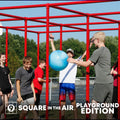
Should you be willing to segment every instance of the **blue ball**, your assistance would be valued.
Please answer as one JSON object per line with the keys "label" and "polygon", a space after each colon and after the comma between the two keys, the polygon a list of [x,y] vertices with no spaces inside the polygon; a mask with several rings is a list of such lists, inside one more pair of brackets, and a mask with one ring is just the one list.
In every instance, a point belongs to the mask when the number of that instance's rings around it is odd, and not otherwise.
{"label": "blue ball", "polygon": [[68,64],[67,60],[68,58],[68,56],[64,51],[60,50],[55,50],[57,51],[53,51],[49,56],[49,63],[50,67],[56,71],[60,71],[66,68]]}

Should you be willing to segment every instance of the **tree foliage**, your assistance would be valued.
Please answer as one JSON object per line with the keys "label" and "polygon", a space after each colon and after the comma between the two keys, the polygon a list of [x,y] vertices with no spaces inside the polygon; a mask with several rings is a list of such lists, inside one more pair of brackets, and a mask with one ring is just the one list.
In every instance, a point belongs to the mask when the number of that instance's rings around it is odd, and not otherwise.
{"label": "tree foliage", "polygon": [[[16,35],[9,33],[8,34],[8,65],[10,69],[11,73],[11,77],[15,77],[15,73],[18,67],[19,67],[22,65],[22,61],[24,54],[24,37],[18,36],[20,35]],[[74,50],[75,54],[74,58],[78,58],[79,56],[83,54],[86,49],[86,43],[84,42],[82,42],[77,39],[72,38],[68,38],[68,39],[63,41],[62,46],[63,51],[65,51],[69,48],[71,48]],[[117,58],[118,52],[118,38],[116,35],[115,37],[111,36],[107,36],[106,38],[106,42],[105,43],[106,47],[108,47],[111,53],[111,64],[113,67],[113,65]],[[27,39],[27,55],[31,56],[33,59],[32,67],[34,70],[37,66],[37,45],[32,38],[32,40]],[[44,43],[40,43],[40,59],[43,58],[45,59],[46,57],[46,42],[42,42]],[[5,52],[5,43],[6,33],[2,33],[4,34],[0,36],[0,52]],[[77,76],[79,77],[86,76],[86,68],[82,67],[78,67],[78,69]],[[50,68],[49,69],[49,76],[52,77],[57,77],[59,76],[59,72],[55,71]],[[56,49],[60,49],[60,41],[59,39],[54,41]],[[95,76],[94,68],[92,67],[90,67],[90,76]],[[91,56],[92,52],[96,49],[94,45],[90,48],[90,54]],[[49,53],[51,53],[52,52],[51,45],[49,45]],[[86,60],[86,58],[83,59]]]}

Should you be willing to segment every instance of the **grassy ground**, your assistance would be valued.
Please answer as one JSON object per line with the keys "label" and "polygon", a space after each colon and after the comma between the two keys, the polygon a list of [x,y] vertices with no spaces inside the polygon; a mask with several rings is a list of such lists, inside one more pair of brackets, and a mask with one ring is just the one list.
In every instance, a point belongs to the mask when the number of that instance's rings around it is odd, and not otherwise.
{"label": "grassy ground", "polygon": [[[49,111],[48,112],[48,116],[49,120],[58,120],[59,118],[59,110],[51,110]],[[65,119],[68,120],[73,120],[74,119],[74,115],[73,111],[65,111]],[[13,119],[18,120],[19,118],[19,113],[17,114],[11,115],[13,114],[7,115],[7,119],[11,119],[12,120]],[[77,112],[78,114],[78,120],[82,119],[86,119],[86,115],[85,114],[81,114],[80,110],[79,108]],[[46,118],[46,111],[39,111],[39,114],[41,118],[41,120],[45,120]],[[28,112],[27,119],[33,119],[33,116],[31,112]],[[101,114],[103,115],[98,115],[98,119],[105,119],[105,115]]]}

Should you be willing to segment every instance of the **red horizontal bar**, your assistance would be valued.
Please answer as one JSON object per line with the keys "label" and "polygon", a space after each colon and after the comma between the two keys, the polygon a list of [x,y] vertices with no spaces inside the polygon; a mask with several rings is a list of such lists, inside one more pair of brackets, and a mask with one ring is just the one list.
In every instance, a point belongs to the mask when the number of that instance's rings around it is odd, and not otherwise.
{"label": "red horizontal bar", "polygon": [[[89,25],[102,24],[117,24],[113,22],[92,22],[88,24],[91,24]],[[68,24],[62,24],[62,26],[67,26],[71,27],[73,25],[86,25],[86,23],[72,23]],[[46,25],[31,25],[26,27],[29,27],[27,28],[40,27],[46,27]],[[24,26],[11,26],[13,27],[8,27],[9,29],[20,28],[24,28]],[[49,27],[58,27],[55,25],[49,25]],[[6,28],[6,26],[1,26],[1,28]],[[84,28],[83,30],[85,30]],[[82,28],[81,27],[81,29],[82,29]]]}
{"label": "red horizontal bar", "polygon": [[[28,25],[27,28],[31,28],[40,27],[46,27],[46,25]],[[25,28],[25,26],[14,26],[10,27],[10,26],[7,28]],[[60,26],[53,25],[49,25],[49,27],[58,27]]]}
{"label": "red horizontal bar", "polygon": [[[91,22],[88,24],[93,25],[106,24],[118,24],[114,22]],[[86,25],[86,23],[71,23],[67,24],[62,24],[65,25],[72,25],[70,26],[75,25]]]}
{"label": "red horizontal bar", "polygon": [[[88,24],[90,24],[90,25],[103,24],[116,24],[118,23],[110,22],[92,22]],[[68,24],[62,24],[63,28],[65,26],[70,26],[70,27],[74,25],[76,26],[77,25],[86,25],[86,23],[70,23]],[[46,27],[46,25],[31,25],[27,26],[28,28],[41,27]],[[9,27],[11,26],[7,27],[10,29],[11,28],[24,28],[24,26],[15,26]],[[49,25],[49,27],[58,27],[60,26],[53,25]],[[6,28],[5,26],[4,28]],[[2,28],[3,28],[3,27],[2,26]],[[82,28],[81,27],[81,29],[82,29]]]}
{"label": "red horizontal bar", "polygon": [[[77,29],[81,29],[85,30],[87,29],[75,27],[67,25],[64,25],[64,27],[67,27]],[[32,18],[32,20],[28,18],[27,19],[29,20],[39,22],[46,23],[46,21],[38,20],[33,20]],[[63,25],[61,24],[51,22],[48,23],[50,24],[59,26]]]}
{"label": "red horizontal bar", "polygon": [[[83,15],[61,15],[59,16],[49,16],[50,19],[63,18],[76,17],[83,17]],[[46,19],[46,16],[42,16],[44,17],[31,17],[28,19]]]}
{"label": "red horizontal bar", "polygon": [[4,26],[0,26],[0,28],[5,28],[6,30],[7,26],[6,27]]}
{"label": "red horizontal bar", "polygon": [[93,15],[86,13],[88,14],[85,13],[73,10],[61,7],[57,7],[59,6],[55,7],[57,6],[53,7],[54,8],[55,8],[67,11],[79,14],[87,16],[89,15],[89,16],[101,19],[110,21],[114,22],[119,23],[119,21],[107,18],[103,17],[101,17]]}
{"label": "red horizontal bar", "polygon": [[[51,16],[48,18],[52,19],[63,18],[76,17],[84,17],[84,15],[80,15],[78,14],[76,15],[67,15],[55,16]],[[14,18],[10,18],[8,19],[0,19],[0,21],[13,21],[20,20],[22,19]],[[34,19],[46,19],[46,17],[44,16],[42,17],[30,17],[28,18],[29,20]],[[111,13],[110,15],[115,14],[120,14],[120,12],[113,12],[115,13]],[[95,13],[91,14],[94,15],[94,14]],[[101,15],[101,14],[100,13],[100,15]]]}
{"label": "red horizontal bar", "polygon": [[[83,30],[64,30],[61,32],[86,32]],[[51,33],[59,33],[61,31],[57,30],[59,31],[48,31]],[[41,31],[38,33],[46,33],[46,31]]]}
{"label": "red horizontal bar", "polygon": [[[26,17],[24,18],[24,17],[14,16],[14,15],[10,15],[10,14],[4,14],[4,13],[0,13],[0,15],[7,16],[7,17],[17,17],[13,19],[5,19],[7,21],[7,20],[19,20],[19,19],[25,20],[26,18],[27,20],[34,21],[34,22],[41,22],[41,23],[46,23],[46,21],[42,21],[42,20],[31,19],[31,18],[28,18]],[[57,25],[57,26],[60,26],[61,24],[58,24],[58,23],[49,22],[50,24]],[[4,19],[3,20],[1,19],[2,21],[4,21]],[[18,18],[20,18],[18,19]]]}
{"label": "red horizontal bar", "polygon": [[[27,28],[31,28],[40,27],[46,27],[46,25],[29,25],[31,26],[27,26]],[[7,27],[10,28],[25,28],[25,26],[13,26],[11,27]],[[51,26],[55,26],[53,25],[48,25]]]}
{"label": "red horizontal bar", "polygon": [[[89,29],[89,31],[105,31],[114,30],[118,30],[118,28],[106,28],[104,29]],[[61,32],[86,32],[83,30],[64,30]],[[59,33],[61,31],[48,31],[51,33]],[[39,31],[41,32],[37,32],[40,33],[46,33],[46,31]]]}
{"label": "red horizontal bar", "polygon": [[[94,3],[107,2],[112,2],[110,1],[106,1],[108,0],[104,1],[80,1],[70,2],[56,3],[49,3],[49,6],[54,6],[65,5],[69,5],[82,4]],[[0,6],[0,10],[5,10],[12,9],[16,9],[27,8],[31,8],[42,7],[46,7],[46,4],[38,4],[34,5],[27,5],[15,6],[1,7]]]}
{"label": "red horizontal bar", "polygon": [[[28,28],[41,27],[46,27],[46,25],[30,25],[32,26],[27,26]],[[9,29],[20,28],[25,28],[25,26],[11,26],[13,27],[8,27]],[[78,29],[86,30],[87,29],[77,27],[66,25],[64,25],[71,28]],[[49,25],[49,27],[57,27],[54,25]],[[5,28],[6,28],[6,27],[5,26]]]}
{"label": "red horizontal bar", "polygon": [[[86,29],[78,27],[76,27],[68,25],[64,25],[62,26],[67,27],[75,29],[80,29],[86,31]],[[32,26],[27,26],[28,28],[41,27],[46,27],[46,25],[30,25]],[[14,26],[12,27],[7,27],[10,28],[24,28],[24,26]],[[49,25],[49,27],[59,27],[54,25],[53,25]]]}
{"label": "red horizontal bar", "polygon": [[15,6],[2,7],[0,7],[0,10],[4,10],[13,9],[18,9],[25,8],[29,8],[42,7],[46,7],[46,4],[39,4],[35,5],[27,5]]}
{"label": "red horizontal bar", "polygon": [[7,19],[0,19],[0,21],[15,21],[20,20],[22,19],[14,18],[9,18]]}
{"label": "red horizontal bar", "polygon": [[69,27],[74,29],[78,29],[86,31],[86,29],[77,27],[72,26],[68,25],[64,25],[64,27]]}
{"label": "red horizontal bar", "polygon": [[0,13],[0,15],[4,16],[17,18],[20,19],[25,20],[25,17],[23,17],[12,15],[4,13]]}
{"label": "red horizontal bar", "polygon": [[[14,28],[8,28],[14,30],[25,31],[24,29]],[[27,30],[27,32],[38,33],[37,31]]]}
{"label": "red horizontal bar", "polygon": [[[67,15],[53,16],[49,16],[50,19],[63,18],[76,17],[83,17],[85,15],[81,15],[77,14],[79,15]],[[99,13],[94,13],[90,14],[94,16],[95,15],[107,15],[120,14],[119,10],[118,12],[113,12]],[[46,16],[42,16],[44,17],[31,17],[28,19],[46,19]]]}
{"label": "red horizontal bar", "polygon": [[[5,26],[7,27],[3,26],[0,26],[0,28],[3,28],[7,29],[5,28],[9,29],[22,31],[26,31],[23,29],[15,28],[9,27]],[[27,30],[27,32],[39,33],[37,31]]]}
{"label": "red horizontal bar", "polygon": [[[92,25],[92,24],[114,24],[115,22],[91,22],[91,23],[88,23]],[[14,21],[14,20],[22,20],[17,18],[11,18],[11,19],[0,19],[0,21]],[[62,24],[64,26],[64,25],[86,25],[86,23],[72,23],[72,24]],[[84,15],[69,15],[68,16],[66,15],[66,17],[79,17]],[[42,19],[42,17],[33,17],[33,18],[31,17],[31,18],[28,18],[30,20],[35,18],[35,19]],[[53,17],[52,15],[51,18],[57,18],[58,17],[59,18],[60,16],[55,16]],[[40,27],[46,27],[46,25],[41,25]],[[56,25],[50,25],[51,28],[52,26],[56,26]],[[41,21],[36,21],[36,22],[41,22]],[[62,17],[64,18],[65,16],[61,16]],[[45,17],[43,17],[43,20]],[[116,13],[117,14],[117,13]],[[39,25],[38,26],[39,26]],[[58,25],[57,26],[58,26]],[[21,27],[21,26],[20,27]]]}
{"label": "red horizontal bar", "polygon": [[[29,20],[29,18],[25,17],[22,17],[13,15],[2,13],[0,13],[0,15],[11,17],[19,18],[20,19],[25,20],[25,19]],[[35,20],[31,19],[33,20],[30,19],[32,21],[44,23],[46,23],[46,21],[39,20]],[[48,22],[51,24],[60,26],[61,24],[54,23],[52,22]]]}
{"label": "red horizontal bar", "polygon": [[90,31],[103,31],[114,30],[118,30],[118,28],[104,28],[102,29],[90,29]]}
{"label": "red horizontal bar", "polygon": [[118,12],[110,12],[98,13],[91,13],[90,15],[94,16],[99,15],[111,15],[116,14],[120,14],[120,11],[116,11]]}
{"label": "red horizontal bar", "polygon": [[119,21],[112,19],[107,18],[98,16],[95,16],[89,15],[95,18],[101,19],[114,22],[117,23],[119,23]]}
{"label": "red horizontal bar", "polygon": [[55,8],[62,10],[67,11],[74,13],[80,14],[81,15],[88,16],[88,14],[81,12],[73,10],[66,8],[55,6],[52,7]]}
{"label": "red horizontal bar", "polygon": [[[46,21],[40,20],[36,20],[35,18],[35,20],[27,18],[27,20],[33,21],[37,22],[46,23]],[[60,26],[61,24],[50,22],[48,23],[51,24]]]}
{"label": "red horizontal bar", "polygon": [[[101,31],[104,30],[102,31],[114,30],[118,30],[118,28],[104,28],[102,29],[89,29],[89,31]],[[61,32],[85,32],[85,30],[64,30]],[[24,31],[24,29],[15,28],[9,27],[0,26],[0,28],[6,28],[15,30]],[[40,33],[46,33],[46,31],[37,31],[27,30],[27,32]],[[50,31],[50,33],[57,33],[61,31],[59,31]]]}
{"label": "red horizontal bar", "polygon": [[73,5],[78,4],[85,4],[94,3],[107,2],[112,2],[110,1],[106,1],[108,0],[104,1],[80,1],[70,2],[58,3],[51,3],[50,6],[59,6],[63,5],[61,6],[66,5],[71,5],[75,4]]}

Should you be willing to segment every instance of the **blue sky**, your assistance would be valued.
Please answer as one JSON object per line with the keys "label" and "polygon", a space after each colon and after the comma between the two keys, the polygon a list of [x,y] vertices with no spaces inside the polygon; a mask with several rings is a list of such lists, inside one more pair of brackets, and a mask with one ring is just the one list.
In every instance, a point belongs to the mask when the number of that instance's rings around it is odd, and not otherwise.
{"label": "blue sky", "polygon": [[[108,2],[88,4],[75,5],[63,6],[61,7],[64,7],[75,10],[80,11],[86,13],[96,13],[109,12],[120,11],[120,1],[117,1],[113,2]],[[33,8],[29,9],[25,9],[5,10],[1,10],[0,12],[15,15],[25,17],[30,17],[45,16],[46,14],[46,9],[44,8]],[[29,5],[36,4],[54,3],[59,2],[68,2],[66,1],[0,1],[0,7],[9,6]],[[52,22],[61,23],[82,23],[86,22],[86,21],[85,17],[77,17],[73,18],[57,19],[53,19],[49,20]],[[63,33],[63,40],[67,40],[67,39],[72,37],[81,41],[86,41],[86,32],[73,32],[71,33]],[[57,15],[62,15],[73,14],[73,13],[62,11],[51,8],[50,11],[50,16]],[[19,22],[21,21],[15,22],[17,21],[8,22],[4,22],[2,21],[3,26],[23,26],[24,24],[24,22],[23,21]],[[90,26],[90,28],[109,28],[107,27],[113,28],[111,27],[115,28],[119,26],[117,24],[111,25],[98,25]],[[106,35],[109,36],[118,36],[118,31],[105,31]],[[28,36],[26,36],[30,39],[34,39],[35,43],[37,40],[37,35],[34,33],[28,33]],[[109,18],[112,18],[116,20],[120,20],[120,15],[110,15],[105,17]],[[19,34],[20,36],[24,36],[24,32],[18,31],[10,30],[8,31],[14,34]],[[44,34],[40,34],[40,42],[45,42],[46,39],[46,35]],[[53,35],[55,36],[55,40],[59,39],[60,35],[59,33],[54,33]],[[101,21],[103,20],[101,20],[93,18],[90,18],[90,22]],[[43,31],[47,29],[45,28],[34,28],[33,30]],[[40,24],[35,22],[28,22],[28,25],[33,25]],[[51,28],[50,30],[59,30],[59,27],[53,27],[55,28]],[[90,38],[96,32],[94,31],[95,32],[90,32]],[[5,18],[7,17],[0,16],[0,19]],[[77,26],[80,27],[86,28],[86,26]],[[64,28],[64,30],[67,30],[69,28]],[[106,16],[102,16],[104,17]]]}

